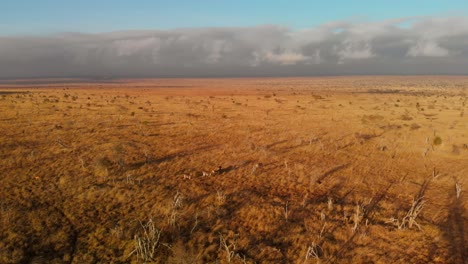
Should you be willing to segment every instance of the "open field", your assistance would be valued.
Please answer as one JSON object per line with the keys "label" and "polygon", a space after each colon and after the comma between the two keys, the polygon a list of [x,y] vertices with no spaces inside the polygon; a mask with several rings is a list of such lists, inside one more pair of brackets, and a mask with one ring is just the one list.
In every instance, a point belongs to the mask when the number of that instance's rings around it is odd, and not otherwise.
{"label": "open field", "polygon": [[468,116],[468,77],[409,77],[343,77],[264,79],[188,79],[126,80],[89,83],[73,80],[9,83],[0,84],[0,263],[257,263],[468,263]]}

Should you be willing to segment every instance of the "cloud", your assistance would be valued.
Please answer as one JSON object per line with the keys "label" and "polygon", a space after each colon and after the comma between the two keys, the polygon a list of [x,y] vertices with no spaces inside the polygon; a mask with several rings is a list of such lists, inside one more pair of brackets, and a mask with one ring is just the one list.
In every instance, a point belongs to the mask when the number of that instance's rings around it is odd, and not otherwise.
{"label": "cloud", "polygon": [[282,65],[291,65],[296,64],[300,62],[305,61],[309,58],[301,54],[293,52],[289,52],[275,53],[269,52],[262,57],[262,61],[268,61],[274,63],[278,63]]}
{"label": "cloud", "polygon": [[445,57],[449,55],[449,51],[448,50],[443,48],[439,45],[433,41],[421,41],[414,45],[412,46],[408,52],[408,55],[411,56],[417,57],[418,56],[439,57]]}
{"label": "cloud", "polygon": [[194,76],[234,76],[352,74],[468,74],[468,17],[434,18],[408,18],[371,22],[358,22],[340,21],[328,23],[312,28],[298,30],[272,25],[243,28],[194,28],[167,30],[125,31],[95,34],[67,33],[45,36],[8,36],[0,37],[0,78],[33,77],[135,77]]}
{"label": "cloud", "polygon": [[340,50],[336,53],[338,53],[340,58],[340,62],[343,63],[342,61],[348,59],[365,59],[370,58],[374,56],[372,49],[368,43],[364,42],[360,43],[353,42],[349,43],[344,43],[344,47]]}

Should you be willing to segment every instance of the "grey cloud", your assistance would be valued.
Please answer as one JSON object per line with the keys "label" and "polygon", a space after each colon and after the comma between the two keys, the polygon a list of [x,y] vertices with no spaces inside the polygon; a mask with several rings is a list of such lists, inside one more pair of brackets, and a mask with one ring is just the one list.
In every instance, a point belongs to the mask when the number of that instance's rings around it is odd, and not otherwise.
{"label": "grey cloud", "polygon": [[[351,74],[468,74],[468,18],[412,18],[363,23],[359,22],[332,22],[314,28],[295,30],[275,25],[244,28],[194,28],[160,31],[127,31],[96,34],[68,33],[40,37],[34,36],[0,37],[0,78],[31,77],[104,77],[243,76]],[[402,22],[410,25],[402,26]]]}
{"label": "grey cloud", "polygon": [[418,56],[439,57],[443,57],[448,56],[449,52],[448,50],[443,48],[438,44],[434,41],[430,40],[422,40],[418,42],[417,43],[417,44],[412,46],[408,52],[408,55],[417,57]]}

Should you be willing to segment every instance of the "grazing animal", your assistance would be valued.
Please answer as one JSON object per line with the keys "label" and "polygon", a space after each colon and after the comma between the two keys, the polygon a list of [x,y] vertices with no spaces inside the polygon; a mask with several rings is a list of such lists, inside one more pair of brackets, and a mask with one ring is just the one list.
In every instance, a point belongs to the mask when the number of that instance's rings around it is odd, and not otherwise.
{"label": "grazing animal", "polygon": [[223,170],[222,166],[219,166],[219,168],[214,170],[212,170],[211,174],[220,174],[224,171]]}
{"label": "grazing animal", "polygon": [[191,179],[191,175],[189,174],[183,174],[183,178],[186,179]]}
{"label": "grazing animal", "polygon": [[204,177],[209,176],[212,174],[204,171],[203,170],[202,175]]}

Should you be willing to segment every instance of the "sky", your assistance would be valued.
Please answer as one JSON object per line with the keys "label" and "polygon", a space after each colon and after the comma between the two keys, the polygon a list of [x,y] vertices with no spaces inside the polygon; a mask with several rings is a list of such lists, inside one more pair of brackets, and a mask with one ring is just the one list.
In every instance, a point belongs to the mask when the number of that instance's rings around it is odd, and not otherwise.
{"label": "sky", "polygon": [[275,1],[239,0],[235,1],[209,0],[201,1],[99,0],[62,1],[52,0],[1,0],[0,17],[0,78],[55,77],[171,77],[280,76],[370,74],[468,74],[468,0],[401,0],[385,1],[381,0]]}

